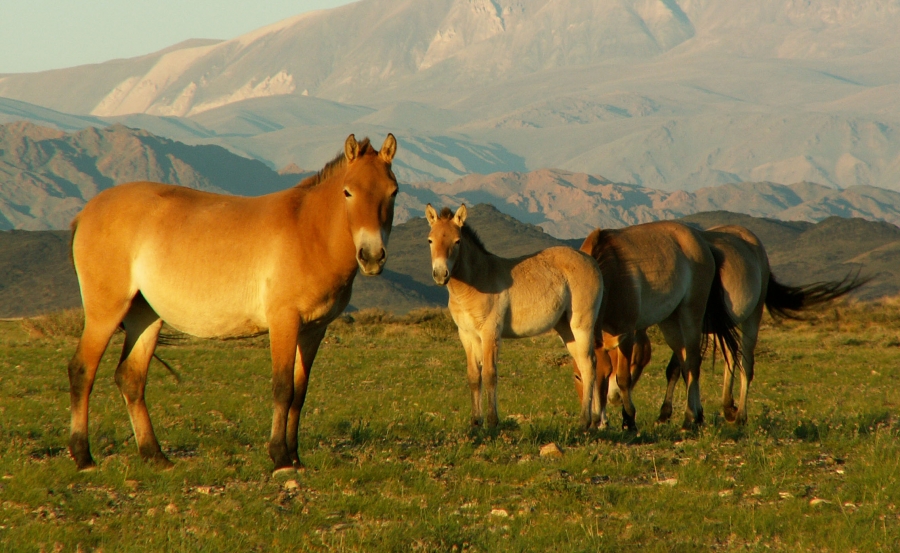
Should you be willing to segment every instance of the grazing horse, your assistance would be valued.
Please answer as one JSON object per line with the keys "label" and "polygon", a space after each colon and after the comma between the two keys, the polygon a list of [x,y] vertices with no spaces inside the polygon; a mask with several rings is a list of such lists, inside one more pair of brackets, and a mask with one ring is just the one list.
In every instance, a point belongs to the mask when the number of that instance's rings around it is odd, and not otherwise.
{"label": "grazing horse", "polygon": [[[701,237],[709,244],[714,256],[728,315],[735,323],[740,334],[739,358],[734,357],[735,351],[723,347],[726,364],[723,386],[723,408],[726,421],[744,424],[747,419],[747,398],[755,367],[755,351],[764,308],[768,308],[772,318],[800,318],[800,311],[837,299],[863,285],[868,280],[848,277],[838,282],[826,282],[797,287],[787,286],[777,281],[771,273],[766,251],[759,239],[749,230],[740,226],[719,226],[700,232]],[[636,349],[639,353],[633,356],[631,366],[631,385],[633,389],[650,357],[650,342],[645,332],[639,331],[635,338]],[[681,369],[682,364],[674,353],[666,369],[668,383],[666,396],[661,411],[661,420],[671,409],[674,389],[680,376],[686,376]],[[741,372],[741,389],[737,406],[733,397],[733,379],[736,368]],[[610,351],[610,356],[616,363],[616,355]],[[610,399],[614,398],[611,387]]]}
{"label": "grazing horse", "polygon": [[[583,242],[581,250],[598,260],[607,293],[596,334],[597,350],[619,350],[609,358],[616,360],[616,365],[607,365],[599,355],[596,380],[601,407],[599,427],[608,425],[605,407],[608,399],[610,376],[615,375],[615,389],[622,400],[623,428],[635,430],[635,409],[630,395],[632,388],[632,367],[643,367],[649,359],[649,341],[639,345],[638,354],[634,353],[636,338],[646,338],[644,330],[657,323],[674,355],[685,367],[688,390],[688,399],[684,425],[688,427],[703,422],[703,410],[700,395],[699,374],[706,333],[711,333],[721,338],[729,348],[737,349],[733,326],[725,311],[722,292],[712,252],[697,230],[677,222],[660,221],[614,230],[595,229]],[[580,392],[584,384],[576,372],[576,390]],[[666,419],[672,414],[670,409],[661,419]]]}
{"label": "grazing horse", "polygon": [[432,260],[433,278],[437,284],[448,288],[450,313],[457,326],[467,359],[467,377],[472,399],[472,425],[482,424],[482,384],[488,396],[487,423],[492,428],[498,424],[496,363],[500,338],[517,338],[534,336],[553,329],[559,334],[576,363],[580,376],[587,385],[581,396],[581,424],[588,429],[593,421],[596,392],[594,385],[595,361],[593,334],[603,296],[603,280],[597,263],[587,255],[567,247],[552,247],[530,255],[512,259],[502,258],[488,252],[474,231],[466,224],[467,210],[464,204],[454,213],[445,207],[439,215],[430,204],[426,208],[426,218],[430,226],[428,238]]}
{"label": "grazing horse", "polygon": [[379,152],[366,139],[358,143],[352,134],[346,139],[343,152],[316,174],[290,189],[254,198],[219,195],[176,186],[145,182],[118,185],[95,196],[72,223],[72,255],[82,294],[85,316],[84,331],[68,369],[71,399],[71,433],[68,448],[79,470],[96,467],[88,445],[88,401],[100,359],[113,333],[121,324],[125,331],[124,346],[114,379],[123,395],[141,457],[164,468],[173,465],[160,449],[143,396],[149,366],[163,322],[182,332],[199,337],[237,337],[269,332],[273,370],[274,415],[268,449],[276,471],[299,467],[298,426],[312,364],[328,324],[347,307],[357,270],[366,275],[380,275],[386,259],[385,247],[391,230],[397,182],[390,166],[398,145],[390,133]]}
{"label": "grazing horse", "polygon": [[[755,352],[764,306],[774,318],[799,318],[802,310],[838,299],[869,281],[848,275],[843,281],[817,283],[799,287],[787,286],[777,281],[770,270],[767,254],[764,247],[756,235],[746,228],[735,225],[714,227],[701,233],[713,252],[724,293],[726,310],[740,332],[740,348],[738,352],[723,348],[726,365],[722,394],[724,415],[727,421],[745,424],[747,419],[747,398],[750,384],[754,376]],[[668,385],[664,405],[671,405],[674,388],[679,376],[679,362],[673,356],[666,370]],[[733,397],[733,377],[736,368],[740,368],[741,384],[739,400],[736,406]]]}

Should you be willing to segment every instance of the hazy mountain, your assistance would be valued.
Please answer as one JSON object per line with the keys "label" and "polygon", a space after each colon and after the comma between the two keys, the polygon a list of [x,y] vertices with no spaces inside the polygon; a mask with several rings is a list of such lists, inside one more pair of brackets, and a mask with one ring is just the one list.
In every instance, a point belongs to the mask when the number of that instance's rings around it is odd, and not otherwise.
{"label": "hazy mountain", "polygon": [[[612,181],[675,191],[739,182],[816,182],[840,188],[864,185],[900,190],[900,0],[758,0],[750,3],[721,0],[363,0],[342,7],[300,15],[227,41],[189,41],[143,57],[46,72],[0,76],[0,96],[52,110],[60,115],[36,110],[18,116],[68,129],[89,117],[118,122],[191,143],[215,143],[278,168],[292,162],[308,168],[351,132],[377,139],[394,131],[405,154],[397,165],[404,180],[453,181],[468,174],[555,168],[605,176]],[[14,109],[0,102],[0,118]]]}
{"label": "hazy mountain", "polygon": [[0,229],[64,229],[88,200],[102,190],[120,183],[141,180],[178,184],[198,189],[244,195],[257,195],[282,189],[301,180],[298,175],[279,175],[260,162],[235,155],[218,146],[190,146],[119,125],[98,129],[92,127],[70,134],[24,122],[0,125]]}
{"label": "hazy mountain", "polygon": [[[613,228],[707,211],[723,210],[785,220],[819,221],[831,216],[856,217],[900,224],[900,193],[869,186],[854,186],[842,191],[805,181],[787,186],[768,182],[727,184],[697,190],[668,192],[635,185],[615,183],[601,176],[555,170],[470,175],[452,182],[404,182],[401,175],[401,189],[395,212],[395,224],[423,215],[427,202],[436,206],[487,203],[518,220],[538,226],[551,235],[564,239],[582,237],[596,227]],[[0,126],[0,229],[63,229],[86,202],[99,191],[119,183],[140,180],[167,182],[200,189],[244,195],[257,195],[292,186],[333,158],[344,139],[336,140],[305,169],[292,162],[276,172],[260,162],[246,159],[215,146],[190,146],[119,125],[70,133],[22,122]]]}
{"label": "hazy mountain", "polygon": [[540,226],[551,235],[562,238],[584,237],[595,227],[614,228],[663,219],[672,219],[700,212],[721,210],[790,221],[820,221],[831,216],[854,217],[900,224],[900,193],[870,186],[857,186],[839,190],[812,183],[802,182],[787,186],[769,182],[731,184],[702,188],[692,192],[681,191],[669,192],[638,186],[611,182],[603,177],[555,170],[541,170],[527,173],[502,173],[469,176],[450,183],[433,182],[413,183],[399,195],[398,220],[424,215],[425,204],[454,206],[459,204],[490,203],[521,221]]}
{"label": "hazy mountain", "polygon": [[[785,222],[720,211],[693,215],[681,220],[702,228],[722,224],[742,224],[757,233],[767,249],[774,273],[783,283],[798,284],[839,279],[858,270],[875,279],[855,294],[858,298],[873,299],[900,294],[900,228],[890,224],[834,217],[816,224],[804,222]],[[13,231],[0,233],[0,317],[24,316],[79,305],[80,299],[75,275],[68,257],[68,233],[56,231]],[[382,277],[356,277],[350,309],[378,308],[397,313],[404,313],[414,308],[447,305],[447,290],[432,283],[427,243],[428,225],[422,217],[394,226],[388,250],[388,260]],[[523,255],[556,245],[580,246],[581,240],[561,241],[496,210],[492,205],[481,204],[471,207],[468,222],[479,234],[490,252],[506,257]]]}

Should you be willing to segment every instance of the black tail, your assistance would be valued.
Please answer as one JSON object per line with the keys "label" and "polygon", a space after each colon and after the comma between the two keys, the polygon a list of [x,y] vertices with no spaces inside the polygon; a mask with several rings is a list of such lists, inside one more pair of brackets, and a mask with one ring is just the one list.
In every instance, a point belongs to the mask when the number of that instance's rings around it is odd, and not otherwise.
{"label": "black tail", "polygon": [[858,271],[856,274],[849,273],[842,281],[820,282],[798,287],[793,287],[780,283],[770,273],[765,304],[772,318],[802,319],[800,312],[815,306],[830,302],[843,296],[857,289],[870,281],[870,277],[860,278]]}
{"label": "black tail", "polygon": [[[710,292],[703,321],[704,336],[713,335],[713,357],[715,353],[716,342],[723,351],[727,350],[735,362],[739,362],[741,349],[740,336],[737,325],[728,312],[725,302],[724,289],[717,270]],[[704,343],[704,352],[707,347]]]}

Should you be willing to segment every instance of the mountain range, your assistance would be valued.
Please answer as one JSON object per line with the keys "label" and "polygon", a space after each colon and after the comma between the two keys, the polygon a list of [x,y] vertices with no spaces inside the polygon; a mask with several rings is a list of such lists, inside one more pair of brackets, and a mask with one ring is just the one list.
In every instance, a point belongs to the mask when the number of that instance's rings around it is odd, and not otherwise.
{"label": "mountain range", "polygon": [[[427,202],[437,206],[488,203],[520,221],[539,226],[550,235],[562,239],[583,237],[596,227],[612,228],[718,210],[785,220],[819,221],[831,216],[854,217],[900,224],[900,192],[860,185],[841,190],[806,182],[784,185],[769,182],[728,184],[687,191],[668,192],[631,184],[615,183],[602,176],[548,169],[529,172],[509,172],[467,176],[452,182],[402,182],[395,212],[395,225],[423,215]],[[215,145],[191,146],[119,124],[98,129],[93,127],[70,133],[21,121],[0,126],[0,229],[65,229],[86,201],[105,188],[124,182],[143,180],[165,182],[205,190],[251,196],[287,188],[313,172],[289,163],[277,173],[260,161],[248,159]],[[331,151],[311,167],[316,171],[340,151],[341,141],[334,142]]]}
{"label": "mountain range", "polygon": [[379,140],[389,131],[402,138],[395,170],[404,182],[451,182],[473,173],[528,172],[549,168],[606,177],[611,181],[673,192],[741,182],[816,183],[842,189],[862,185],[900,191],[900,0],[756,0],[747,3],[722,0],[363,0],[337,8],[302,14],[226,41],[191,40],[145,56],[38,73],[0,75],[0,122],[23,119],[69,131],[118,123],[191,144],[216,144],[276,169],[292,163],[315,168],[351,132]]}

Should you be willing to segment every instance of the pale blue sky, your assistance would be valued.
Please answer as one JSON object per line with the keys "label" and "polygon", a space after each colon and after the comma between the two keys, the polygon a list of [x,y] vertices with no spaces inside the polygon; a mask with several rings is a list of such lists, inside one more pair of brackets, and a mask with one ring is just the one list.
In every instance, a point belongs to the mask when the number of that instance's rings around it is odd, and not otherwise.
{"label": "pale blue sky", "polygon": [[308,11],[331,8],[350,3],[355,0],[0,0],[0,73],[32,72],[99,62],[151,53],[190,38],[209,38],[228,39],[271,23]]}

